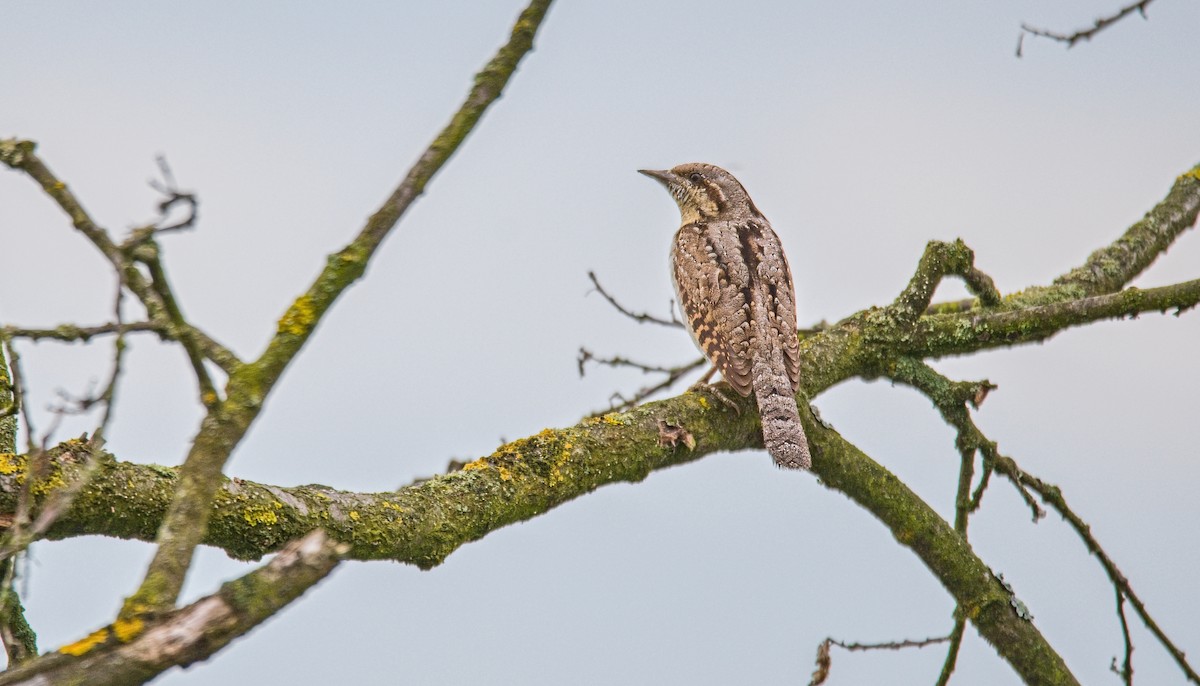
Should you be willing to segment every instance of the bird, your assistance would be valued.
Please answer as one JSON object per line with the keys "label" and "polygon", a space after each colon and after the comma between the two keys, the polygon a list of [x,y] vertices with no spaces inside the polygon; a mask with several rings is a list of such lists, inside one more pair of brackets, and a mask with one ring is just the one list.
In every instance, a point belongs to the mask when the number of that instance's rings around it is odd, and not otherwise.
{"label": "bird", "polygon": [[764,444],[777,466],[790,469],[811,469],[811,457],[795,396],[800,380],[800,355],[793,279],[780,241],[769,222],[754,203],[742,184],[729,172],[712,164],[686,163],[667,170],[637,170],[662,184],[673,197],[681,213],[681,226],[675,234],[670,255],[672,279],[685,325],[694,341],[714,367],[702,382],[715,370],[744,398],[753,392],[760,412]]}

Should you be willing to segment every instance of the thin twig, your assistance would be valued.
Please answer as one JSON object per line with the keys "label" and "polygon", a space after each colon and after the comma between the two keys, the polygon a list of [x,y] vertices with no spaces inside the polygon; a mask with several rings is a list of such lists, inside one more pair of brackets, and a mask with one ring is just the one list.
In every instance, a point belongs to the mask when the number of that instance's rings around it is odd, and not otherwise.
{"label": "thin twig", "polygon": [[[162,182],[151,179],[150,186],[165,196],[158,206],[160,216],[154,225],[154,233],[159,234],[192,228],[198,219],[198,199],[194,193],[182,191],[178,189],[174,176],[164,155],[160,155],[155,158],[162,177]],[[172,207],[183,204],[187,213],[184,218],[170,224],[166,224],[167,216]]]}
{"label": "thin twig", "polygon": [[143,303],[149,320],[160,334],[182,342],[181,325],[211,360],[229,374],[233,374],[242,364],[227,348],[218,344],[209,336],[190,323],[180,324],[172,321],[161,298],[135,263],[133,255],[141,245],[143,236],[152,236],[158,227],[153,226],[134,231],[127,243],[119,244],[114,242],[108,231],[94,221],[66,184],[55,175],[35,153],[36,145],[31,141],[10,139],[2,141],[0,160],[9,167],[23,171],[50,197],[71,220],[73,225],[99,250],[132,293]]}
{"label": "thin twig", "polygon": [[[1189,680],[1200,685],[1200,676],[1188,662],[1184,652],[1176,646],[1150,616],[1143,602],[1133,590],[1128,580],[1101,546],[1091,532],[1090,526],[1068,507],[1059,487],[1048,484],[1027,473],[1018,471],[1019,477],[1023,484],[1037,492],[1041,498],[1064,518],[1084,542],[1088,550],[1099,562],[1114,585],[1132,605],[1144,624],[1166,649]],[[1007,464],[997,464],[997,470],[1011,479],[1011,475],[1006,472]],[[1011,459],[1006,458],[1007,463],[1012,463]]]}
{"label": "thin twig", "polygon": [[1120,8],[1116,13],[1096,19],[1091,27],[1074,31],[1068,34],[1031,26],[1022,22],[1017,51],[1017,58],[1022,56],[1023,36],[1027,34],[1046,38],[1066,44],[1068,50],[1080,41],[1089,40],[1098,33],[1136,12],[1140,14],[1143,19],[1147,19],[1146,8],[1153,0],[1141,0]]}
{"label": "thin twig", "polygon": [[126,323],[113,322],[89,327],[67,324],[52,328],[26,328],[11,326],[0,327],[0,336],[15,339],[24,339],[34,341],[46,340],[70,343],[77,342],[88,342],[94,337],[106,335],[115,335],[131,333],[161,333],[154,323],[147,321]]}
{"label": "thin twig", "polygon": [[1124,610],[1125,596],[1120,588],[1115,588],[1117,614],[1120,622],[1124,646],[1124,659],[1122,665],[1118,667],[1115,656],[1110,666],[1111,671],[1117,674],[1127,686],[1133,686],[1133,669],[1131,659],[1133,647],[1126,615]]}
{"label": "thin twig", "polygon": [[205,356],[195,335],[195,331],[188,323],[172,289],[161,261],[157,245],[152,238],[147,238],[144,245],[151,249],[139,251],[138,260],[147,266],[151,277],[151,287],[158,293],[167,315],[178,333],[177,339],[185,350],[197,381],[201,404],[209,408],[221,399],[205,365]]}
{"label": "thin twig", "polygon": [[596,291],[610,304],[622,314],[639,323],[651,323],[674,328],[683,328],[683,323],[677,319],[673,301],[669,309],[670,320],[654,316],[644,312],[636,313],[624,307],[611,295],[603,288],[594,272],[589,270],[588,275]]}
{"label": "thin twig", "polygon": [[907,648],[921,648],[950,641],[950,635],[916,640],[912,639],[875,643],[846,643],[831,638],[827,640],[832,644],[849,651],[892,650],[899,650]]}
{"label": "thin twig", "polygon": [[[126,349],[125,332],[120,330],[114,342],[113,361],[112,368],[109,380],[101,396],[101,400],[104,404],[104,412],[100,422],[93,434],[92,441],[98,448],[103,444],[104,436],[112,418],[116,395],[116,387],[122,371],[122,363]],[[123,324],[123,314],[122,307],[125,288],[123,282],[119,282],[116,289],[116,294],[114,298],[114,318],[119,325]]]}
{"label": "thin twig", "polygon": [[966,619],[961,610],[956,608],[955,617],[955,623],[949,636],[949,645],[942,669],[935,686],[947,686],[955,668],[965,629]]}
{"label": "thin twig", "polygon": [[607,358],[595,356],[591,351],[581,347],[577,360],[580,376],[584,375],[587,362],[613,367],[623,367],[637,369],[645,373],[665,374],[662,381],[641,388],[628,399],[619,393],[613,393],[610,397],[610,408],[593,412],[588,417],[594,417],[613,412],[620,412],[634,407],[656,394],[670,388],[689,373],[704,366],[706,362],[705,358],[701,357],[687,363],[673,367],[667,367],[640,363],[618,356]]}
{"label": "thin twig", "polygon": [[827,638],[818,645],[816,661],[816,667],[808,686],[819,686],[827,680],[831,665],[831,657],[830,650],[831,646],[837,646],[851,652],[860,651],[883,650],[900,650],[910,648],[921,648],[950,641],[952,635],[915,640],[909,639],[877,643],[847,643],[831,638]]}

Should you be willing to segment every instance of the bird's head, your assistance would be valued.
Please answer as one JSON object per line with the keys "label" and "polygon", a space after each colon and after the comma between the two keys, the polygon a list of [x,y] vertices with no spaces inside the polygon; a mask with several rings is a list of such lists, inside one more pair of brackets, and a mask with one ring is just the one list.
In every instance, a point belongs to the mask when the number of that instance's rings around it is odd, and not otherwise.
{"label": "bird's head", "polygon": [[700,163],[686,163],[667,170],[639,170],[639,172],[662,183],[671,194],[678,204],[684,224],[705,220],[742,215],[761,216],[742,185],[732,174],[715,165]]}

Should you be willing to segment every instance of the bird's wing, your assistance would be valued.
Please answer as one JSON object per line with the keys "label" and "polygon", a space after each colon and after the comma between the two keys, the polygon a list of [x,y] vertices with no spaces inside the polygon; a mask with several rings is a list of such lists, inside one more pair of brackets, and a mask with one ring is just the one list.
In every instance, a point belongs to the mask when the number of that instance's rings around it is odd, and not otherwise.
{"label": "bird's wing", "polygon": [[680,306],[693,339],[730,385],[744,397],[751,392],[750,307],[746,296],[750,287],[750,274],[736,247],[736,233],[731,238],[720,231],[697,225],[686,225],[677,233],[673,250],[673,275]]}
{"label": "bird's wing", "polygon": [[771,339],[771,344],[782,350],[785,368],[793,390],[799,387],[800,357],[794,287],[789,267],[779,238],[766,222],[753,222],[748,229],[747,241],[757,273],[757,294],[756,305],[763,307],[763,314],[767,323],[763,334]]}

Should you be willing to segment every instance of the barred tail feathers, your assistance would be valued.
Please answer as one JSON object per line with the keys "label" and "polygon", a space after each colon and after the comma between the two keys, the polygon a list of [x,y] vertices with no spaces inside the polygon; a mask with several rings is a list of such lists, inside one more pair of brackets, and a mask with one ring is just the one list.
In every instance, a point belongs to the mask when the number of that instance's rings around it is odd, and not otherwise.
{"label": "barred tail feathers", "polygon": [[792,385],[786,373],[781,351],[776,348],[763,355],[756,355],[752,369],[753,388],[760,413],[764,443],[768,452],[779,467],[791,469],[811,469],[811,460],[808,442],[801,423]]}

